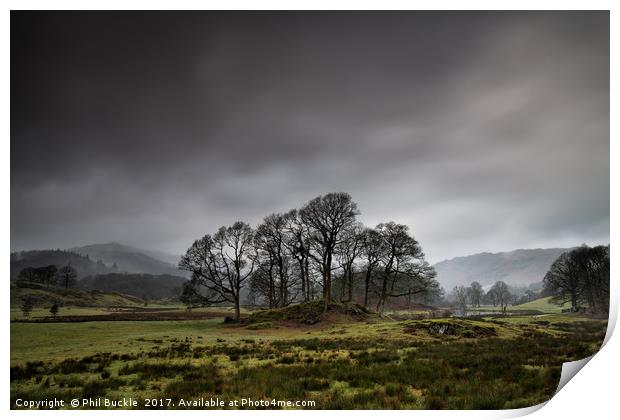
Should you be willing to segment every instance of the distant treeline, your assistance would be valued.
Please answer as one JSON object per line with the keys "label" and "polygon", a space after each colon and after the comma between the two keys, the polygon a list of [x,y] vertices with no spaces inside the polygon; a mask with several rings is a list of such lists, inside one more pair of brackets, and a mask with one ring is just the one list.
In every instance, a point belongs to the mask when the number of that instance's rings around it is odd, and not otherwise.
{"label": "distant treeline", "polygon": [[295,302],[323,299],[326,305],[332,300],[357,301],[365,306],[373,305],[376,310],[383,311],[391,300],[415,296],[438,297],[444,294],[435,277],[435,271],[425,260],[422,248],[410,233],[408,226],[392,222],[381,223],[373,228],[363,226],[356,217],[360,214],[357,205],[348,193],[330,193],[312,199],[299,209],[267,215],[256,229],[241,221],[222,227],[213,234],[208,234],[195,241],[182,258],[179,267],[192,273],[191,280],[184,284],[182,299],[189,307],[230,302],[235,305],[238,318],[242,294],[246,292],[250,301],[270,307],[283,307]]}
{"label": "distant treeline", "polygon": [[[466,311],[468,306],[475,307],[479,307],[483,304],[491,305],[495,307],[499,306],[504,313],[508,305],[516,302],[516,296],[512,288],[503,281],[498,281],[485,293],[482,286],[479,282],[473,281],[470,286],[455,286],[452,292],[452,299],[461,310]],[[529,296],[527,291],[526,294],[531,301],[536,297],[533,293]]]}
{"label": "distant treeline", "polygon": [[109,267],[100,260],[95,261],[87,255],[81,255],[74,252],[62,250],[34,250],[32,251],[24,251],[12,253],[10,259],[11,279],[17,279],[22,271],[26,269],[38,268],[52,266],[59,268],[65,266],[71,266],[77,271],[79,278],[91,275],[104,274],[116,271],[118,268],[113,265]]}
{"label": "distant treeline", "polygon": [[21,270],[17,278],[18,282],[35,283],[45,285],[55,285],[67,288],[74,287],[76,284],[78,276],[77,270],[70,265],[63,266],[59,268],[54,265],[47,265],[49,266],[37,267],[26,267]]}
{"label": "distant treeline", "polygon": [[522,304],[543,297],[550,297],[557,303],[561,304],[570,303],[570,310],[577,311],[586,306],[591,313],[608,313],[609,309],[610,275],[610,246],[600,246],[590,247],[585,244],[561,254],[551,265],[543,280],[542,289],[537,292],[530,289],[526,289],[519,292],[502,281],[498,281],[485,293],[483,288],[479,282],[473,282],[468,286],[455,286],[447,301],[465,310],[469,307],[478,307],[483,304],[498,306],[505,311],[508,304]]}
{"label": "distant treeline", "polygon": [[183,283],[188,279],[167,274],[157,275],[137,273],[111,273],[109,274],[90,276],[86,277],[79,282],[79,288],[87,290],[97,290],[105,292],[115,292],[138,297],[144,300],[165,299],[178,298],[181,292]]}
{"label": "distant treeline", "polygon": [[16,280],[19,286],[39,285],[49,287],[77,288],[87,290],[98,290],[104,292],[115,292],[138,297],[144,300],[157,299],[174,299],[179,297],[185,278],[166,274],[158,275],[135,273],[111,273],[87,276],[78,281],[78,271],[70,265],[64,266],[59,268],[54,265],[39,267],[27,267],[21,270]]}

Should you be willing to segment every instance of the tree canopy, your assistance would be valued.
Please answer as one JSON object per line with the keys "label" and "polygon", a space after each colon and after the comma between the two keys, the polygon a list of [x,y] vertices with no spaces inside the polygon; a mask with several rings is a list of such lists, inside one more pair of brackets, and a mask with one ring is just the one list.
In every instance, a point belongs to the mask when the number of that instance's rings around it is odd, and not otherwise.
{"label": "tree canopy", "polygon": [[562,303],[570,303],[573,311],[577,311],[581,305],[587,305],[591,312],[601,312],[608,313],[609,309],[610,261],[610,246],[591,247],[583,245],[570,251],[564,253],[556,259],[545,276],[544,281],[544,287],[556,300]]}
{"label": "tree canopy", "polygon": [[255,229],[243,222],[237,222],[229,227],[222,227],[214,234],[207,234],[193,243],[181,260],[179,268],[191,272],[191,279],[183,288],[182,300],[190,307],[234,303],[238,319],[242,298],[253,304],[271,307],[280,307],[321,297],[325,302],[325,308],[337,296],[344,301],[357,301],[367,306],[374,302],[378,311],[383,311],[390,300],[419,295],[441,295],[434,269],[425,261],[421,246],[410,233],[407,226],[392,221],[378,224],[375,228],[366,228],[356,217],[361,213],[349,194],[340,192],[321,195],[309,201],[299,209],[268,215]]}

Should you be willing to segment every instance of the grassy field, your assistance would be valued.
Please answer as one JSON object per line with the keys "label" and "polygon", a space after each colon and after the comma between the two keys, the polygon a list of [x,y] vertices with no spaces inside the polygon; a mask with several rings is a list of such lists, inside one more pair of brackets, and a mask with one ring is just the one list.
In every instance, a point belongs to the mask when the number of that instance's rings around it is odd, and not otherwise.
{"label": "grassy field", "polygon": [[16,399],[37,400],[56,397],[60,399],[106,397],[112,399],[133,398],[145,409],[146,399],[171,398],[171,408],[178,408],[179,400],[218,397],[225,401],[242,399],[295,401],[313,400],[316,408],[514,408],[534,405],[549,399],[555,391],[563,362],[583,358],[597,351],[605,335],[606,323],[575,314],[551,314],[544,316],[481,317],[477,319],[444,318],[419,320],[393,320],[359,312],[327,314],[317,325],[305,325],[299,322],[307,310],[302,308],[251,315],[245,324],[224,324],[221,319],[177,321],[53,322],[49,323],[11,322],[11,403],[14,409]]}
{"label": "grassy field", "polygon": [[66,289],[59,287],[49,288],[45,288],[41,286],[23,287],[16,287],[12,284],[10,289],[11,307],[18,309],[24,299],[28,299],[32,301],[35,306],[41,308],[49,307],[54,303],[59,303],[63,306],[96,307],[124,307],[143,306],[144,300],[131,296],[112,292],[90,291],[86,291],[74,289]]}
{"label": "grassy field", "polygon": [[[107,321],[167,321],[190,320],[206,320],[214,318],[220,319],[234,315],[234,309],[221,307],[205,308],[197,308],[189,311],[181,307],[116,307],[112,308],[100,307],[71,307],[61,307],[58,313],[54,316],[45,308],[36,308],[28,315],[23,314],[19,308],[11,308],[11,321],[16,322],[39,323],[78,322]],[[241,313],[247,316],[246,310]]]}
{"label": "grassy field", "polygon": [[[61,320],[75,321],[77,317],[84,317],[83,321],[92,320],[103,320],[99,318],[108,316],[114,320],[123,319],[132,320],[132,314],[149,314],[149,319],[165,318],[167,314],[186,312],[186,307],[178,302],[163,301],[147,302],[135,297],[112,292],[88,291],[58,288],[36,288],[11,287],[11,300],[10,317],[11,321],[38,321]],[[234,308],[220,306],[205,308],[195,308],[191,311],[195,318],[202,318],[230,316],[234,315]],[[22,313],[21,302],[26,298],[30,299],[35,306],[29,315]],[[55,318],[50,312],[50,308],[55,303],[59,303],[59,310]],[[246,315],[250,312],[246,308],[242,308],[242,314]],[[192,318],[189,314],[180,318]]]}
{"label": "grassy field", "polygon": [[[535,315],[540,314],[550,314],[563,313],[561,311],[569,308],[567,304],[561,305],[553,302],[548,298],[542,298],[526,303],[518,305],[508,306],[505,311],[510,314],[514,314],[518,315],[523,314]],[[498,306],[486,305],[477,306],[468,307],[467,312],[470,313],[500,313],[502,309]]]}
{"label": "grassy field", "polygon": [[514,306],[513,308],[519,310],[531,310],[540,311],[546,313],[561,313],[563,310],[571,308],[567,303],[562,305],[551,302],[551,298],[548,297],[539,299],[523,304]]}

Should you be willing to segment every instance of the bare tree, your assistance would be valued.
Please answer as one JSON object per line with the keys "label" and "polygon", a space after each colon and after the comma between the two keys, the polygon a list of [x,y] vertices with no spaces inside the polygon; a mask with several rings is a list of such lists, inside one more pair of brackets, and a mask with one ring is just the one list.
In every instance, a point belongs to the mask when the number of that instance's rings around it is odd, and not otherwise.
{"label": "bare tree", "polygon": [[553,293],[556,299],[562,303],[570,302],[572,311],[577,311],[579,305],[579,301],[582,294],[582,283],[580,277],[581,274],[578,262],[572,256],[570,252],[565,252],[554,261],[545,276],[543,282],[545,289]]}
{"label": "bare tree", "polygon": [[62,267],[56,272],[56,281],[67,289],[72,286],[76,284],[78,275],[76,270],[69,264]]}
{"label": "bare tree", "polygon": [[[355,223],[342,234],[342,241],[337,245],[336,253],[340,261],[340,265],[343,270],[341,296],[341,300],[350,302],[353,300],[354,280],[354,264],[356,260],[360,255],[362,246],[362,225],[359,223]],[[346,299],[345,298],[345,289],[347,294]]]}
{"label": "bare tree", "polygon": [[466,314],[468,307],[468,303],[470,291],[469,288],[462,286],[455,286],[452,292],[457,303],[459,307],[462,311],[464,316]]}
{"label": "bare tree", "polygon": [[494,306],[492,307],[496,307],[498,303],[496,291],[492,288],[485,294],[485,299],[487,303],[490,303]]}
{"label": "bare tree", "polygon": [[593,312],[602,312],[609,313],[610,291],[610,247],[609,246],[597,246],[589,249],[589,256],[587,264],[587,274],[585,284],[586,300],[588,301],[590,308]]}
{"label": "bare tree", "polygon": [[[295,283],[290,275],[290,258],[287,252],[288,250],[287,245],[290,241],[287,235],[287,219],[284,215],[278,214],[273,214],[266,217],[261,225],[258,226],[255,237],[255,245],[262,263],[258,265],[259,269],[265,272],[265,279],[267,279],[269,288],[269,296],[268,300],[271,307],[281,307],[289,305],[297,295],[292,289]],[[254,281],[259,281],[261,277],[257,276]]]}
{"label": "bare tree", "polygon": [[439,285],[435,278],[436,274],[434,269],[424,259],[424,254],[420,245],[409,233],[407,226],[393,222],[378,224],[376,229],[381,235],[384,250],[381,257],[382,272],[379,277],[377,311],[381,313],[384,311],[388,298],[393,298],[426,293],[431,289],[439,289]]}
{"label": "bare tree", "polygon": [[508,286],[505,282],[501,281],[497,281],[492,287],[493,294],[496,300],[497,304],[499,304],[502,311],[505,313],[507,309],[507,305],[511,302],[512,296]]}
{"label": "bare tree", "polygon": [[472,306],[480,307],[480,304],[482,297],[484,293],[483,289],[480,283],[479,283],[475,281],[473,282],[472,282],[468,289],[469,295],[469,300]]}
{"label": "bare tree", "polygon": [[201,305],[208,305],[226,302],[232,302],[235,307],[235,319],[240,319],[240,295],[242,287],[246,281],[252,274],[257,260],[253,244],[254,232],[249,225],[243,222],[235,222],[231,227],[222,226],[213,236],[207,235],[196,241],[188,250],[179,263],[179,269],[190,271],[192,275],[190,282],[194,286],[185,288],[183,292],[198,294]]}
{"label": "bare tree", "polygon": [[247,302],[253,305],[265,305],[271,308],[277,307],[278,301],[274,272],[275,262],[270,258],[266,260],[260,259],[256,266],[256,268],[249,279],[249,289],[247,298]]}
{"label": "bare tree", "polygon": [[202,296],[199,290],[200,288],[198,284],[190,281],[183,284],[182,289],[180,295],[180,301],[185,304],[188,311],[191,311],[194,307],[198,307],[203,306],[210,303]]}
{"label": "bare tree", "polygon": [[374,229],[366,228],[362,234],[362,246],[361,253],[365,260],[364,300],[364,307],[368,307],[368,300],[370,287],[373,275],[380,263],[383,253],[385,249],[383,239],[380,233]]}
{"label": "bare tree", "polygon": [[526,303],[529,302],[530,302],[536,299],[538,295],[533,291],[529,289],[524,292],[524,298]]}
{"label": "bare tree", "polygon": [[547,291],[552,293],[557,301],[564,303],[570,302],[572,310],[576,311],[581,303],[587,303],[591,312],[609,312],[609,276],[610,268],[609,247],[599,246],[593,248],[583,245],[561,255],[551,266],[544,279],[544,286]]}
{"label": "bare tree", "polygon": [[303,223],[299,213],[295,208],[284,215],[286,221],[288,234],[286,243],[289,253],[297,263],[301,287],[302,298],[304,302],[311,299],[312,293],[310,270],[310,238],[309,227]]}
{"label": "bare tree", "polygon": [[326,308],[331,299],[332,275],[332,260],[336,247],[342,239],[342,232],[353,225],[359,212],[356,204],[348,193],[331,193],[311,199],[300,211],[301,220],[310,228],[315,254],[310,254],[320,265],[323,287],[323,296]]}
{"label": "bare tree", "polygon": [[28,317],[32,314],[31,313],[34,308],[34,304],[32,298],[28,297],[27,297],[22,300],[21,309],[22,313],[24,317]]}

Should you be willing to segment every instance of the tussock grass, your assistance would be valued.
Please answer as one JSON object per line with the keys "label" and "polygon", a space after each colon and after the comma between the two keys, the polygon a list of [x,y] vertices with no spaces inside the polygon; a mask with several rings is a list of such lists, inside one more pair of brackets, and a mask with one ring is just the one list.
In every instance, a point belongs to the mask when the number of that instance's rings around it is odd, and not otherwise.
{"label": "tussock grass", "polygon": [[[31,360],[11,365],[11,399],[72,398],[129,395],[139,398],[191,398],[218,396],[223,399],[251,398],[255,399],[316,400],[316,408],[351,409],[371,408],[492,409],[525,407],[546,401],[556,389],[562,362],[583,358],[598,350],[605,333],[606,323],[572,316],[554,315],[541,319],[533,318],[461,320],[452,319],[373,323],[352,323],[315,332],[316,336],[298,334],[292,338],[272,335],[274,330],[262,330],[259,335],[236,338],[234,329],[225,340],[203,328],[199,334],[169,334],[143,337],[134,353],[104,352],[58,360]],[[437,337],[428,328],[442,323],[450,325],[455,333]],[[348,331],[341,335],[329,333],[340,329]]]}

